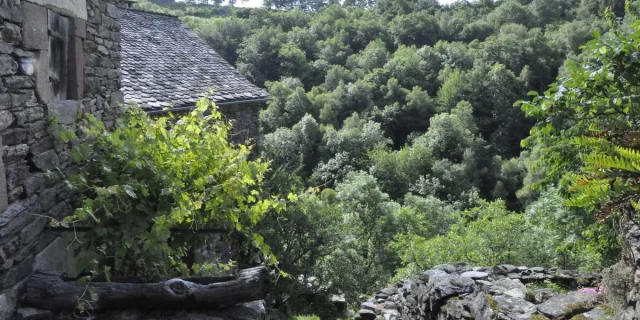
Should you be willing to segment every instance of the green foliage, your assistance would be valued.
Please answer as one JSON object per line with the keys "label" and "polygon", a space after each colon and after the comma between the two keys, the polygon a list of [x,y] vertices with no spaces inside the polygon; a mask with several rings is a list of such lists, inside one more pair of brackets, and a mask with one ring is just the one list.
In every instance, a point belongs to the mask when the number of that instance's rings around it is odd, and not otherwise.
{"label": "green foliage", "polygon": [[[584,47],[584,56],[582,62],[568,63],[567,74],[542,95],[535,94],[531,102],[523,102],[522,107],[529,116],[537,118],[538,122],[532,131],[532,135],[523,144],[527,146],[538,146],[544,152],[537,164],[548,174],[538,182],[539,188],[559,180],[559,192],[564,196],[567,205],[588,212],[598,211],[595,216],[603,223],[593,224],[586,227],[584,233],[593,236],[593,246],[606,254],[615,255],[618,249],[613,226],[618,204],[634,200],[626,197],[637,195],[638,156],[636,136],[639,113],[637,100],[639,79],[634,75],[637,65],[633,57],[637,54],[640,41],[640,25],[635,21],[629,34],[622,33],[612,21],[613,30],[604,36],[597,32],[593,33],[594,39]],[[613,16],[607,12],[611,22]]]}
{"label": "green foliage", "polygon": [[[543,230],[534,228],[526,220],[522,214],[508,212],[503,201],[495,202],[480,202],[479,206],[461,213],[463,219],[452,226],[446,234],[428,238],[410,233],[397,236],[394,246],[400,253],[404,267],[398,271],[398,276],[403,277],[439,264],[457,261],[463,261],[473,265],[495,265],[505,263],[517,265],[549,265],[549,251],[545,249],[546,235]],[[517,233],[519,237],[512,237]]]}
{"label": "green foliage", "polygon": [[357,299],[359,294],[372,291],[386,283],[398,264],[395,254],[388,245],[388,240],[393,236],[396,224],[395,218],[393,213],[397,207],[395,203],[388,201],[388,195],[380,190],[374,178],[364,172],[351,172],[346,177],[344,181],[336,186],[336,195],[343,221],[342,240],[334,250],[328,255],[321,257],[318,266],[318,274],[323,283],[331,283],[334,288],[346,294],[347,299],[353,301]]}
{"label": "green foliage", "polygon": [[[193,230],[219,228],[245,235],[264,253],[269,263],[276,263],[275,258],[261,236],[251,230],[270,210],[282,208],[281,201],[261,197],[261,184],[268,165],[260,160],[249,160],[251,146],[231,145],[227,139],[230,125],[222,121],[218,109],[203,98],[194,110],[184,115],[152,118],[142,111],[130,110],[119,119],[112,130],[108,131],[101,122],[90,116],[81,124],[81,137],[61,128],[57,132],[61,139],[72,143],[72,159],[83,168],[78,173],[65,177],[67,186],[79,193],[79,205],[72,215],[61,221],[64,226],[91,226],[80,243],[87,252],[87,256],[97,264],[97,271],[119,276],[134,275],[149,279],[206,272],[211,269],[211,265],[195,265],[187,259],[188,253],[203,240]],[[186,230],[178,234],[171,230]]]}
{"label": "green foliage", "polygon": [[[590,44],[582,55],[578,47],[591,38],[593,29],[603,33],[621,12],[618,1],[603,0],[461,1],[445,6],[433,1],[380,0],[318,1],[267,1],[266,6],[285,10],[252,9],[248,12],[237,11],[227,26],[219,23],[225,19],[182,17],[227,57],[237,56],[238,70],[259,85],[266,84],[272,98],[260,117],[262,127],[261,154],[274,168],[266,174],[265,191],[273,195],[295,192],[301,201],[279,214],[270,215],[259,227],[267,242],[281,258],[283,269],[297,277],[280,280],[277,303],[302,305],[310,292],[345,293],[351,301],[396,276],[407,275],[438,263],[461,261],[488,265],[501,262],[594,270],[608,265],[618,254],[612,219],[598,224],[589,210],[634,191],[638,162],[635,145],[608,143],[622,131],[635,127],[635,118],[624,118],[635,109],[636,84],[634,58],[637,35],[615,40],[613,35],[600,36],[607,49]],[[513,105],[531,90],[545,90],[560,72],[563,78],[543,96],[521,108]],[[627,13],[617,32],[635,30],[633,19]],[[537,119],[538,123],[523,153],[520,145]],[[623,114],[600,117],[607,108],[622,109]],[[610,89],[618,85],[626,88],[620,94]],[[614,9],[600,19],[607,5]],[[312,309],[300,313],[324,315]],[[525,112],[536,119],[525,119]]]}
{"label": "green foliage", "polygon": [[538,228],[542,228],[547,234],[547,241],[550,245],[549,249],[555,251],[551,262],[564,268],[598,271],[609,262],[607,258],[617,259],[617,256],[607,257],[606,253],[609,248],[596,245],[593,238],[584,226],[594,225],[595,220],[592,216],[584,214],[577,215],[569,207],[565,206],[563,200],[558,194],[556,188],[551,188],[542,192],[539,198],[528,205],[525,214],[528,220],[535,223]]}

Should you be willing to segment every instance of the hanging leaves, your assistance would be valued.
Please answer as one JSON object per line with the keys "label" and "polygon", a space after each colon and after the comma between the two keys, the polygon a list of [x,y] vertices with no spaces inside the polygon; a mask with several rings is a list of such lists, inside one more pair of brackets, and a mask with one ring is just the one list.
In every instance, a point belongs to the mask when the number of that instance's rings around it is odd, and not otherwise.
{"label": "hanging leaves", "polygon": [[270,210],[276,210],[283,207],[277,198],[262,199],[261,182],[268,167],[261,159],[250,160],[251,146],[233,145],[227,140],[231,124],[222,121],[217,106],[202,98],[195,109],[185,114],[154,118],[139,110],[129,110],[118,121],[113,130],[108,131],[102,123],[90,115],[81,125],[83,139],[62,130],[56,135],[72,145],[74,160],[84,168],[76,175],[64,177],[71,188],[80,192],[79,208],[62,222],[66,225],[84,224],[91,227],[82,245],[97,258],[98,271],[108,272],[109,276],[133,275],[148,278],[183,275],[211,268],[187,264],[186,254],[195,244],[192,237],[177,237],[171,233],[171,229],[190,230],[213,228],[234,231],[249,236],[250,241],[266,255],[266,260],[272,263],[278,262],[258,235],[253,234],[252,229]]}

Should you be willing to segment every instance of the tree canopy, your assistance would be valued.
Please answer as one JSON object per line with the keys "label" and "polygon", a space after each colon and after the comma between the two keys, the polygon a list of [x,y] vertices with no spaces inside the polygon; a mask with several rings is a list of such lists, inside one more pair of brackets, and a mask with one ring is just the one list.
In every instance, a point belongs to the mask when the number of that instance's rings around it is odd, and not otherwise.
{"label": "tree canopy", "polygon": [[255,83],[266,87],[272,97],[260,114],[261,132],[260,154],[272,167],[265,175],[265,191],[275,196],[293,192],[300,200],[279,214],[273,213],[258,226],[292,278],[282,280],[280,303],[290,303],[310,290],[302,279],[314,278],[314,289],[345,294],[352,301],[383,283],[441,263],[462,261],[485,265],[505,263],[599,270],[617,260],[620,250],[614,227],[617,205],[631,201],[635,206],[640,158],[637,148],[638,64],[640,25],[634,16],[638,5],[620,0],[503,0],[459,1],[446,6],[433,1],[382,0],[366,1],[268,0],[262,8],[236,10],[225,16],[203,16],[188,10],[205,10],[196,6],[169,9],[142,3],[144,8],[179,14],[202,38]]}

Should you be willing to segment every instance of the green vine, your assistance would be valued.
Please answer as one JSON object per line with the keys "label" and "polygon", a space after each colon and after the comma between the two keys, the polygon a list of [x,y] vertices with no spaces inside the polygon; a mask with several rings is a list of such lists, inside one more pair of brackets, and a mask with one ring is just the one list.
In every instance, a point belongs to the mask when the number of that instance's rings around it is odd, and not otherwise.
{"label": "green vine", "polygon": [[[109,131],[102,122],[89,115],[80,124],[76,132],[59,125],[53,125],[56,136],[70,145],[73,160],[81,170],[74,174],[61,175],[68,187],[79,195],[78,205],[73,214],[56,223],[68,227],[82,227],[87,230],[79,244],[85,252],[86,269],[104,274],[107,278],[114,276],[136,276],[148,279],[162,277],[190,275],[210,271],[213,266],[193,263],[189,258],[189,252],[199,247],[206,239],[202,232],[189,232],[206,229],[224,229],[230,235],[239,235],[263,254],[265,262],[274,265],[278,262],[260,235],[252,232],[252,228],[271,210],[281,211],[285,204],[283,199],[262,197],[261,184],[268,165],[259,159],[250,161],[251,145],[232,145],[228,140],[230,124],[222,120],[222,116],[214,104],[202,98],[194,110],[184,114],[151,118],[142,110],[128,109]],[[187,232],[175,233],[176,228]]]}

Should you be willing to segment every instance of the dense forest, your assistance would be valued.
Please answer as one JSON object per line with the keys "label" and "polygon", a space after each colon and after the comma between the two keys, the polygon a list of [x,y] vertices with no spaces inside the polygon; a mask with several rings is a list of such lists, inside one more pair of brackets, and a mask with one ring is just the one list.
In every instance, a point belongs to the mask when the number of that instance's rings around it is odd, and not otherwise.
{"label": "dense forest", "polygon": [[[265,0],[265,8],[249,9],[156,1],[139,3],[138,8],[177,15],[251,81],[268,89],[271,99],[260,115],[262,135],[259,143],[260,157],[271,165],[265,176],[265,192],[274,196],[293,194],[285,210],[268,215],[256,228],[278,260],[278,268],[290,276],[278,279],[280,293],[275,303],[294,307],[297,298],[318,290],[345,294],[350,302],[388,283],[442,263],[462,261],[475,265],[513,264],[599,271],[615,263],[621,254],[613,216],[597,217],[592,213],[601,199],[585,204],[566,195],[573,190],[564,171],[582,166],[571,158],[595,143],[579,145],[567,142],[578,122],[584,132],[604,123],[583,123],[571,118],[580,112],[554,114],[550,106],[559,101],[571,105],[581,91],[556,79],[575,79],[597,69],[607,50],[582,50],[582,45],[595,38],[611,39],[633,31],[635,5],[613,0],[493,0],[463,1],[444,6],[433,0],[346,0],[342,2],[315,0]],[[533,125],[552,118],[548,125]],[[551,140],[552,134],[568,136]]]}

